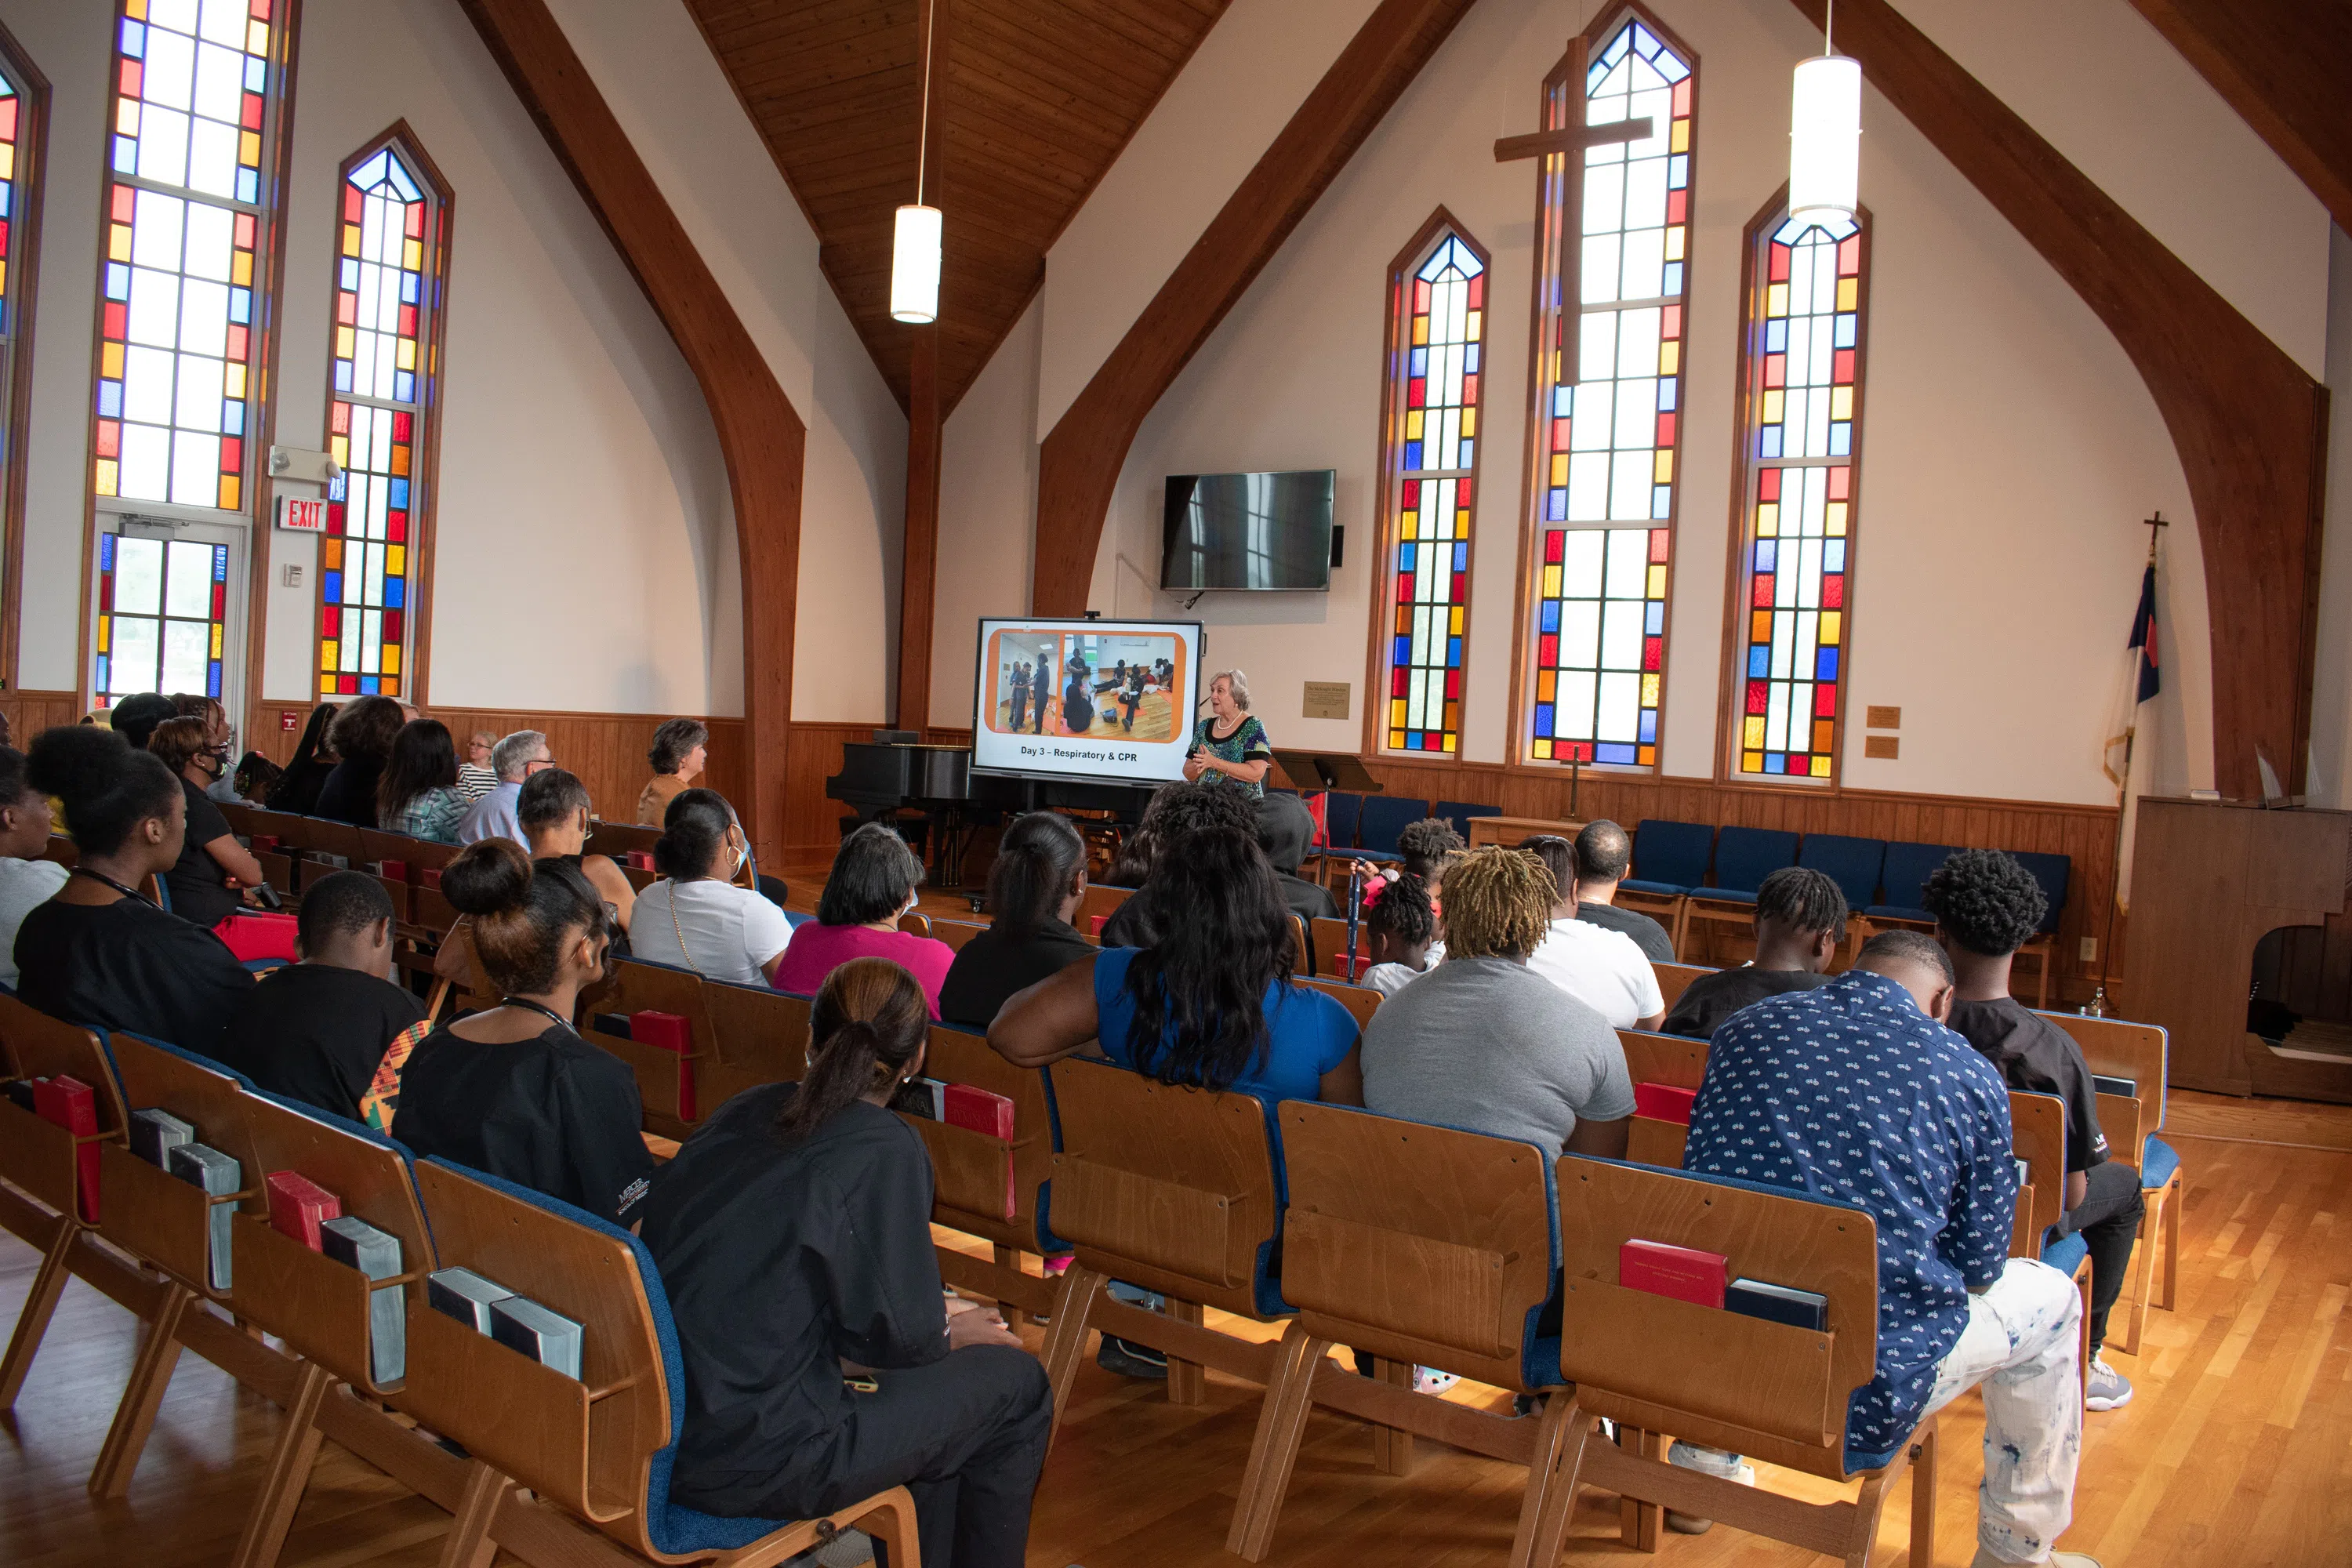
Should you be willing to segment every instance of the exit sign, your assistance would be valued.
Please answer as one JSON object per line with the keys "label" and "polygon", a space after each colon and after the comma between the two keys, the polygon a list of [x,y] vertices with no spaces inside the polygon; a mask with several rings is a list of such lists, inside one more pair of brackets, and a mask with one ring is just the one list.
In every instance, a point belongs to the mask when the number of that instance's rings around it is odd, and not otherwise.
{"label": "exit sign", "polygon": [[322,533],[325,526],[325,500],[279,497],[278,524],[280,529],[312,533]]}

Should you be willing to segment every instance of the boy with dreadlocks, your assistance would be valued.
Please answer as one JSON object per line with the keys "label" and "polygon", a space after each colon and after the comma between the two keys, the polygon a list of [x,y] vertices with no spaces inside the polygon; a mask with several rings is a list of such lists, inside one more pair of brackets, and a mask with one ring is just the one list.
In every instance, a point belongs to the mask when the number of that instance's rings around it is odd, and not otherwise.
{"label": "boy with dreadlocks", "polygon": [[1447,949],[1444,961],[1382,1004],[1363,1033],[1362,1058],[1366,1106],[1379,1114],[1531,1142],[1553,1156],[1563,1151],[1617,1158],[1624,1153],[1633,1096],[1623,1052],[1615,1032],[1597,1011],[1563,993],[1528,967],[1528,959],[1548,933],[1557,888],[1542,862],[1517,850],[1496,847],[1467,852],[1447,868],[1443,897]]}
{"label": "boy with dreadlocks", "polygon": [[1834,880],[1814,868],[1790,867],[1769,873],[1758,890],[1755,921],[1757,943],[1754,960],[1739,967],[1711,972],[1690,983],[1662,1025],[1664,1032],[1707,1039],[1727,1017],[1764,997],[1825,985],[1831,978],[1825,972],[1844,935],[1849,912],[1845,898]]}

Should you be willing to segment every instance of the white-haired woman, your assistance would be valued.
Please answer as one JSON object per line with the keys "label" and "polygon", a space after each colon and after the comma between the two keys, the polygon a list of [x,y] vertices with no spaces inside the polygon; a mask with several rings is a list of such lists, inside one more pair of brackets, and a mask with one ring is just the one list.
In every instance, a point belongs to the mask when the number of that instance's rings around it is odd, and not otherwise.
{"label": "white-haired woman", "polygon": [[1187,781],[1207,781],[1237,788],[1251,797],[1264,796],[1264,780],[1274,758],[1270,740],[1259,721],[1249,713],[1250,698],[1244,674],[1237,669],[1217,673],[1209,684],[1210,716],[1200,721],[1183,770]]}

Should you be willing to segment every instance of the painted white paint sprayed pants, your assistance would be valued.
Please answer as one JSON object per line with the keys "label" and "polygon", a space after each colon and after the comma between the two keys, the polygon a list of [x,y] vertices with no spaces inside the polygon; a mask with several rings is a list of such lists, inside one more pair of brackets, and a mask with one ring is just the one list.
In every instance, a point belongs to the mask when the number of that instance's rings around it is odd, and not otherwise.
{"label": "painted white paint sprayed pants", "polygon": [[1960,1339],[1939,1365],[1927,1410],[1937,1410],[1971,1387],[1981,1385],[1985,1410],[1984,1477],[1979,1494],[1979,1543],[1990,1555],[2010,1563],[2042,1563],[2068,1522],[2081,1446],[2080,1299],[2074,1283],[2058,1270],[2033,1260],[2011,1258],[2000,1279],[1985,1292],[1969,1297],[1969,1321]]}

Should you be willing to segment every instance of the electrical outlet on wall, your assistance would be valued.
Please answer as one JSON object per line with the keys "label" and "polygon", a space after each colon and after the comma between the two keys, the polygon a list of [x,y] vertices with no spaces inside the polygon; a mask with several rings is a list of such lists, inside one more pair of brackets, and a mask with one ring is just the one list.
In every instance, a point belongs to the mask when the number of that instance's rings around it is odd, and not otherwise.
{"label": "electrical outlet on wall", "polygon": [[2079,950],[2080,961],[2085,963],[2096,962],[2098,941],[2095,937],[2085,936],[2080,940]]}
{"label": "electrical outlet on wall", "polygon": [[303,565],[296,563],[286,563],[281,565],[281,586],[291,589],[299,589],[303,584]]}

